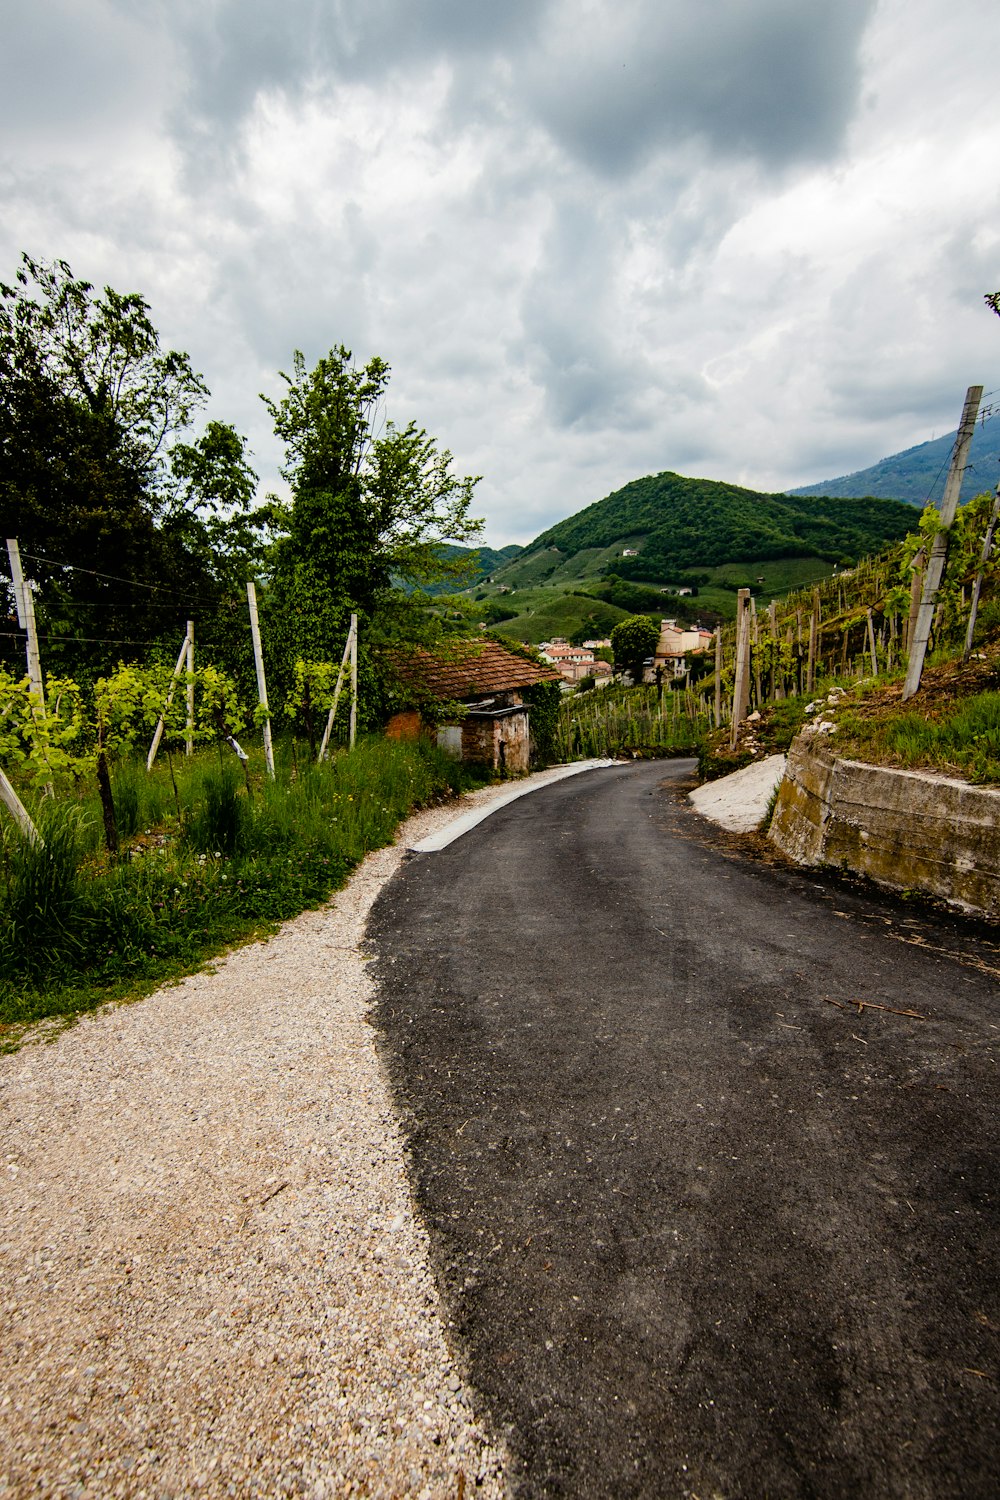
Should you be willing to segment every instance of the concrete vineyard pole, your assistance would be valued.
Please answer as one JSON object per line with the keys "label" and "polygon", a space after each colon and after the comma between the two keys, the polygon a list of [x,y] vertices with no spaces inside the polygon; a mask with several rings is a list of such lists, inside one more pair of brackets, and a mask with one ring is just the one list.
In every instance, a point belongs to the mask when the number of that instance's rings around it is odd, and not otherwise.
{"label": "concrete vineyard pole", "polygon": [[969,619],[963,656],[963,662],[968,662],[971,653],[980,596],[986,566],[991,555],[995,530],[1000,516],[1000,483],[996,489],[990,517],[983,543],[979,568],[974,582]]}
{"label": "concrete vineyard pole", "polygon": [[940,510],[940,526],[934,538],[924,576],[922,594],[910,645],[910,654],[902,698],[907,700],[919,689],[925,656],[933,622],[937,593],[941,583],[947,558],[949,532],[956,513],[966,461],[983,392],[983,386],[968,387]]}
{"label": "concrete vineyard pole", "polygon": [[[261,642],[255,586],[250,580],[247,584],[247,592],[259,702],[265,713],[268,709],[267,693]],[[266,764],[268,775],[274,780],[275,773],[272,736],[269,718],[265,716],[263,727],[263,738]]]}

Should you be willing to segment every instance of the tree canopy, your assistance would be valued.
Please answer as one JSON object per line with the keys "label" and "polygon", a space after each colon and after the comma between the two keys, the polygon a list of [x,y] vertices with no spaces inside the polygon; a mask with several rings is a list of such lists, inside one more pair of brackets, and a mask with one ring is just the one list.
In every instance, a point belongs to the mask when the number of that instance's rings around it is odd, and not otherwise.
{"label": "tree canopy", "polygon": [[253,509],[256,482],[243,439],[229,425],[214,420],[192,439],[191,427],[209,392],[185,353],[162,349],[144,298],[75,279],[67,262],[42,263],[25,255],[12,283],[0,283],[0,497],[7,534],[19,538],[28,575],[39,582],[38,621],[45,634],[49,666],[94,677],[135,644],[178,634],[195,597],[202,613],[242,580],[259,545]]}
{"label": "tree canopy", "polygon": [[643,662],[655,653],[659,637],[659,629],[656,623],[645,615],[633,615],[619,622],[611,631],[610,638],[616,669],[629,672],[635,684],[642,681]]}
{"label": "tree canopy", "polygon": [[351,611],[365,618],[364,642],[390,638],[402,629],[411,637],[442,628],[454,603],[440,600],[432,612],[425,596],[413,592],[468,570],[468,557],[447,554],[446,544],[466,544],[478,535],[482,523],[470,515],[476,478],[455,475],[452,455],[413,422],[398,428],[383,412],[391,368],[379,356],[357,367],[350,350],[337,345],[310,370],[301,351],[294,354],[291,374],[281,373],[286,389],[281,399],[261,396],[286,447],[282,473],[293,491],[273,557],[273,583],[268,608],[269,632],[283,659],[283,674],[297,657],[320,659],[339,655]]}

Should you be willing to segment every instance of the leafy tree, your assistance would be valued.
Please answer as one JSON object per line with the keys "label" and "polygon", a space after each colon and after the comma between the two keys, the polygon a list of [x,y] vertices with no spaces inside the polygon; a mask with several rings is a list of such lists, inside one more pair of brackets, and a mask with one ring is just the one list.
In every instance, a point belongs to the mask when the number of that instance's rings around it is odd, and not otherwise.
{"label": "leafy tree", "polygon": [[[454,474],[452,456],[412,422],[402,428],[382,419],[390,367],[377,356],[359,369],[346,348],[338,345],[310,371],[301,352],[295,351],[291,375],[281,372],[287,390],[280,400],[262,396],[287,453],[282,474],[292,488],[292,502],[284,517],[285,532],[275,548],[272,590],[267,605],[268,632],[282,691],[291,691],[295,660],[335,660],[341,651],[351,611],[362,617],[362,684],[370,689],[372,681],[368,651],[374,642],[398,639],[401,619],[410,635],[433,637],[449,625],[467,625],[454,601],[432,601],[412,590],[468,575],[469,559],[442,546],[474,540],[482,525],[470,515],[475,479]],[[362,704],[371,707],[371,692],[362,692]]]}
{"label": "leafy tree", "polygon": [[653,620],[644,615],[633,615],[619,622],[611,631],[610,637],[616,670],[630,673],[634,684],[642,681],[643,661],[654,654],[659,638],[659,628]]}
{"label": "leafy tree", "polygon": [[9,535],[18,536],[29,574],[42,585],[38,607],[47,665],[91,676],[109,669],[126,643],[177,634],[189,609],[184,596],[198,595],[201,615],[244,575],[252,548],[251,503],[256,481],[241,438],[226,424],[212,422],[193,443],[185,437],[208,391],[185,354],[161,348],[144,298],[76,280],[65,260],[47,264],[25,255],[13,283],[0,283],[0,501]]}

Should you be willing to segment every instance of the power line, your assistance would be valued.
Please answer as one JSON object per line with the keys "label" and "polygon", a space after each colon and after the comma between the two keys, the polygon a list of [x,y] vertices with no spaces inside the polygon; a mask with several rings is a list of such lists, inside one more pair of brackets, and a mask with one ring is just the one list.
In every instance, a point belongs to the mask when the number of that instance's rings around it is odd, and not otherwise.
{"label": "power line", "polygon": [[42,554],[35,554],[22,550],[22,556],[87,575],[124,584],[129,587],[146,589],[151,592],[167,593],[176,599],[182,599],[187,603],[203,603],[213,608],[215,601],[210,601],[204,596],[179,595],[176,590],[163,586],[150,584],[134,579],[130,579],[90,569]]}

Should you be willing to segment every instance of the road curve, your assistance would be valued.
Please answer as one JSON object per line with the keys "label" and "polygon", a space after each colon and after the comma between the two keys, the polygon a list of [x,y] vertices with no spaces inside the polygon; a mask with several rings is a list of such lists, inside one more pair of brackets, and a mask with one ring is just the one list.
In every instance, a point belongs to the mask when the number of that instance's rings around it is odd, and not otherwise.
{"label": "road curve", "polygon": [[509,1442],[515,1493],[526,1496],[844,1497],[996,1497],[1000,1424],[1000,1297],[996,1279],[1000,950],[973,927],[746,855],[694,813],[680,794],[690,762],[621,766],[560,783],[512,805],[441,853],[412,857],[381,895],[369,924],[384,1056],[409,1135],[415,1192],[429,1229],[455,1338],[490,1417]]}

